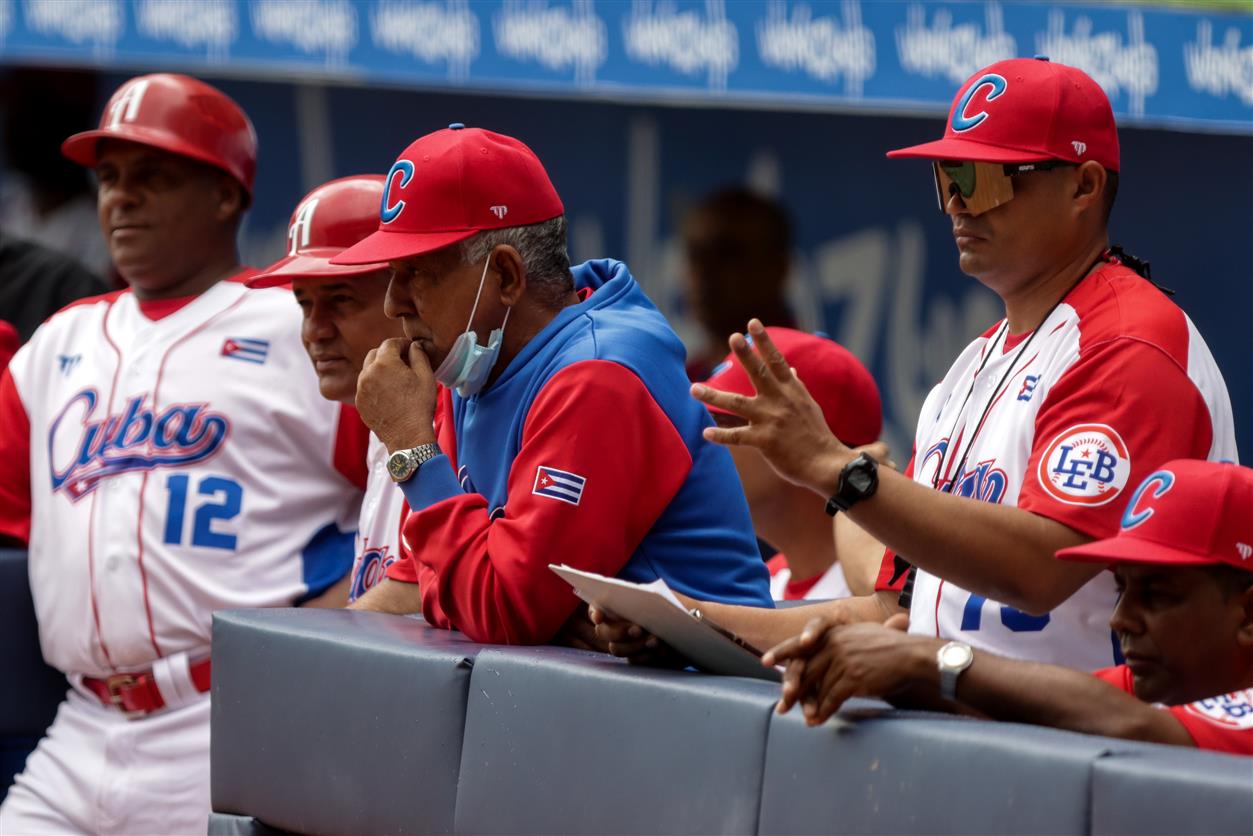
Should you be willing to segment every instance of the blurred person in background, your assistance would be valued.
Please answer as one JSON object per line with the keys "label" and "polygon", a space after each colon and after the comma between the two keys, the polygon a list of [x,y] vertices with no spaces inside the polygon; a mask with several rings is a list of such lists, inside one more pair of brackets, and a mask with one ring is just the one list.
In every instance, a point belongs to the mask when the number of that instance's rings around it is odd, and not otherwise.
{"label": "blurred person in background", "polygon": [[[318,378],[319,389],[324,398],[352,406],[355,402],[358,378],[367,354],[386,339],[404,337],[400,321],[387,317],[383,306],[392,269],[385,263],[334,266],[329,260],[376,231],[385,178],[381,175],[359,175],[335,179],[314,189],[299,202],[288,225],[288,253],[248,282],[254,288],[289,286],[301,311],[301,339]],[[406,509],[403,495],[386,470],[388,451],[372,432],[368,442],[366,487],[357,529],[355,554],[348,590],[349,604],[385,578],[387,568],[401,555],[400,529]]]}
{"label": "blurred person in background", "polygon": [[801,635],[767,653],[764,664],[786,664],[779,713],[799,703],[810,726],[825,722],[849,696],[884,697],[901,706],[957,711],[1005,721],[1029,723],[1099,735],[1253,755],[1253,515],[1253,469],[1225,463],[1176,459],[1150,475],[1131,496],[1115,536],[1060,551],[1057,559],[1111,568],[1120,596],[1109,623],[1119,642],[1125,663],[1088,674],[1067,668],[1005,658],[960,642],[904,633],[905,616],[895,616],[886,626],[868,623],[831,627],[816,618]]}
{"label": "blurred person in background", "polygon": [[[104,281],[84,267],[76,260],[39,243],[16,239],[0,226],[0,319],[12,323],[21,342],[28,340],[42,323],[58,311],[75,301],[102,293],[107,289]],[[92,230],[93,236],[100,240],[99,229]]]}
{"label": "blurred person in background", "polygon": [[717,190],[699,201],[684,218],[681,231],[684,260],[684,288],[688,314],[701,327],[702,344],[689,349],[687,368],[691,380],[705,380],[723,356],[726,336],[739,329],[753,315],[772,326],[794,327],[795,321],[787,303],[787,282],[791,266],[792,228],[786,209],[777,202],[744,187],[735,186]]}
{"label": "blurred person in background", "polygon": [[[88,171],[62,156],[59,149],[63,138],[92,126],[99,76],[86,71],[19,68],[9,70],[0,75],[0,97],[5,109],[0,134],[5,170],[0,177],[0,229],[13,238],[31,240],[76,261],[103,281],[110,277],[110,261],[108,251],[98,229],[94,189]],[[63,304],[98,291],[89,290],[66,300]],[[76,291],[79,286],[70,284],[65,291]]]}

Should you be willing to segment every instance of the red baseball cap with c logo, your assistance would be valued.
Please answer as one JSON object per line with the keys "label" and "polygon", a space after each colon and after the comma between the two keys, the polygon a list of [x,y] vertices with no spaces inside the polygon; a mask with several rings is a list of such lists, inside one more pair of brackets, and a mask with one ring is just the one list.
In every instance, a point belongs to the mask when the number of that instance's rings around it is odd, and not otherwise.
{"label": "red baseball cap with c logo", "polygon": [[552,219],[564,214],[564,207],[541,162],[529,147],[512,137],[454,123],[449,128],[427,134],[406,148],[386,175],[377,231],[331,260],[331,264],[342,265],[385,262],[431,252],[469,238],[479,231],[529,225]]}
{"label": "red baseball cap with c logo", "polygon": [[1095,160],[1106,169],[1117,172],[1120,166],[1119,142],[1113,112],[1104,90],[1084,71],[1040,57],[1029,59],[1013,59],[997,62],[975,73],[961,86],[953,102],[943,139],[888,152],[886,156],[997,163],[1019,163],[1059,160],[1076,163]]}
{"label": "red baseball cap with c logo", "polygon": [[1059,551],[1057,557],[1064,560],[1106,563],[1118,562],[1183,566],[1228,564],[1253,573],[1253,469],[1234,464],[1194,460],[1174,460],[1164,465],[1145,479],[1132,495],[1121,521],[1119,532],[1114,537]]}

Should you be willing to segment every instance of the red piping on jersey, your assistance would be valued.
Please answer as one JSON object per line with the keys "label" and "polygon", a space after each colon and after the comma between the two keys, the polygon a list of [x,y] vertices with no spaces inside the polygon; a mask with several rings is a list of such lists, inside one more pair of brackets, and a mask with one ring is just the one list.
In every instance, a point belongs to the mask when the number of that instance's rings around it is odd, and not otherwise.
{"label": "red piping on jersey", "polygon": [[[92,493],[87,543],[88,549],[90,592],[93,618],[96,630],[97,640],[105,657],[106,662],[110,668],[115,668],[103,637],[101,628],[94,570],[94,549],[95,519],[99,492]],[[116,355],[115,370],[112,381],[105,415],[111,415],[117,383],[123,359],[120,349],[109,333],[108,326],[108,319],[114,303],[122,293],[105,297],[107,304],[101,323],[103,336]]]}
{"label": "red piping on jersey", "polygon": [[[149,473],[146,471],[141,482],[138,522],[136,531],[138,556],[138,568],[140,572],[144,604],[151,643],[158,659],[163,657],[156,636],[149,594],[148,579],[143,564],[143,534],[142,527],[145,491]],[[165,365],[169,357],[176,348],[190,338],[206,328],[217,319],[229,312],[247,298],[246,294],[239,297],[235,301],[187,332],[170,344],[162,355],[152,393],[152,409],[156,412],[158,408],[158,396]]]}
{"label": "red piping on jersey", "polygon": [[[952,449],[960,449],[961,442],[964,437],[966,426],[964,421],[956,441],[952,443]],[[938,484],[944,484],[949,483],[948,472],[944,473],[940,473],[938,469],[940,462],[937,465],[937,472]],[[956,465],[956,457],[948,457],[947,465],[949,473]]]}
{"label": "red piping on jersey", "polygon": [[140,574],[143,597],[150,640],[157,659],[163,656],[156,637],[152,612],[149,599],[148,580],[143,565],[143,527],[144,505],[143,500],[149,473],[145,471],[141,480],[140,492],[140,500],[137,518],[136,534],[137,550],[137,563]]}
{"label": "red piping on jersey", "polygon": [[937,577],[939,581],[937,588],[934,619],[936,637],[940,639],[939,612],[942,596],[942,588],[944,584],[944,580]]}

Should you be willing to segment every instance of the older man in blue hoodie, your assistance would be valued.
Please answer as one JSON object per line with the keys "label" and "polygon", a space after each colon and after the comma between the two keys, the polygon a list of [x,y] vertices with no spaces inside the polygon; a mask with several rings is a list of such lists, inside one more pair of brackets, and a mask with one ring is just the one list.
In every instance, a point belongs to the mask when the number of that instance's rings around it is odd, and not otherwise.
{"label": "older man in blue hoodie", "polygon": [[388,467],[413,509],[402,529],[409,556],[390,567],[387,579],[355,604],[364,609],[422,613],[432,625],[460,630],[477,641],[526,645],[551,641],[579,604],[569,587],[545,567],[554,562],[639,582],[662,578],[677,591],[708,600],[770,607],[767,574],[756,547],[748,511],[730,456],[701,438],[709,413],[688,395],[683,346],[622,263],[604,259],[569,268],[564,207],[538,158],[517,139],[457,124],[418,139],[398,157],[387,178],[378,231],[332,261],[341,264],[390,262],[395,272],[386,297],[387,315],[400,319],[407,338],[388,340],[367,358],[358,386],[356,408],[391,453]]}

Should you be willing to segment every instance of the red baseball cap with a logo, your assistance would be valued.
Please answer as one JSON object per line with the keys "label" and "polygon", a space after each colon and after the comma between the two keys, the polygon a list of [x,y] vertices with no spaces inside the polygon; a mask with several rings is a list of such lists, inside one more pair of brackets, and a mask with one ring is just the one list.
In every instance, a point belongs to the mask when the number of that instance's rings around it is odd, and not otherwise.
{"label": "red baseball cap with a logo", "polygon": [[1104,90],[1089,76],[1079,69],[1040,58],[999,61],[977,72],[964,83],[955,96],[943,139],[888,152],[887,156],[963,161],[1012,163],[1057,160],[1078,163],[1093,159],[1112,172],[1120,169],[1119,142],[1113,112]]}
{"label": "red baseball cap with a logo", "polygon": [[511,137],[454,123],[447,128],[419,138],[400,155],[386,176],[376,232],[332,260],[332,264],[354,264],[389,261],[431,252],[458,242],[484,230],[522,226],[547,221],[564,214],[564,207],[541,162],[527,145]]}
{"label": "red baseball cap with a logo", "polygon": [[370,174],[340,178],[321,185],[303,198],[289,220],[287,254],[247,282],[249,287],[269,287],[287,284],[294,278],[347,277],[367,274],[387,267],[386,263],[370,263],[358,265],[333,265],[329,260],[373,233],[377,226],[379,205],[383,192],[384,175]]}
{"label": "red baseball cap with a logo", "polygon": [[1121,521],[1119,532],[1114,537],[1059,551],[1057,557],[1064,560],[1107,563],[1120,562],[1182,566],[1202,566],[1226,563],[1253,573],[1253,470],[1233,464],[1193,460],[1175,460],[1166,464],[1146,478],[1132,495]]}
{"label": "red baseball cap with a logo", "polygon": [[[848,446],[860,446],[878,440],[882,427],[881,398],[872,375],[851,352],[829,338],[782,327],[767,327],[766,332],[819,405],[833,434]],[[753,397],[755,393],[751,380],[736,356],[731,352],[703,384],[712,389]],[[710,405],[711,413],[733,414]]]}

